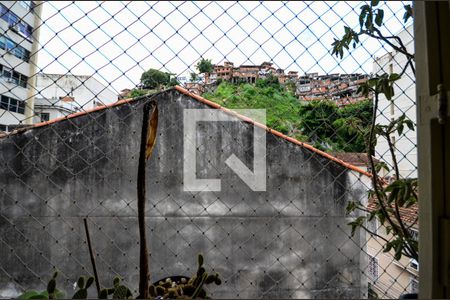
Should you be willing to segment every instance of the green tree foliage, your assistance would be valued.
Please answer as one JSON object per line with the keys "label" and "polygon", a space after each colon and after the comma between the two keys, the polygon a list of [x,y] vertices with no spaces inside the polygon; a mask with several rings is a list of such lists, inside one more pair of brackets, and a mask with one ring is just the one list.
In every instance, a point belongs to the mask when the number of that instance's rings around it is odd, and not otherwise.
{"label": "green tree foliage", "polygon": [[204,97],[231,109],[243,108],[254,109],[266,109],[266,121],[268,126],[283,133],[303,141],[312,143],[323,150],[361,152],[365,151],[364,133],[356,128],[368,126],[371,117],[372,103],[368,100],[340,108],[330,101],[315,101],[302,105],[291,91],[284,86],[279,84],[276,76],[257,80],[256,85],[246,84],[232,84],[228,82],[222,82],[213,93],[204,93]]}
{"label": "green tree foliage", "polygon": [[213,71],[213,67],[212,60],[210,59],[205,59],[203,58],[197,63],[196,68],[198,69],[199,73],[210,73]]}
{"label": "green tree foliage", "polygon": [[[175,78],[177,77],[171,77],[167,85],[168,87],[172,87],[178,85],[179,85],[179,81]],[[173,75],[171,74],[170,74],[171,76]]]}
{"label": "green tree foliage", "polygon": [[129,96],[132,98],[134,98],[138,97],[143,96],[151,92],[150,90],[138,89],[134,89],[130,92]]}
{"label": "green tree foliage", "polygon": [[202,94],[204,97],[219,104],[229,108],[266,109],[266,121],[268,126],[286,134],[294,134],[299,124],[298,115],[300,108],[300,104],[294,95],[290,94],[281,86],[277,83],[277,85],[265,84],[260,79],[256,85],[246,84],[234,84],[224,81],[220,84],[214,92]]}
{"label": "green tree foliage", "polygon": [[141,74],[141,85],[142,83],[144,89],[154,89],[158,88],[162,85],[168,85],[171,81],[171,74],[169,73],[160,71],[156,69],[149,69],[149,70]]}
{"label": "green tree foliage", "polygon": [[323,100],[309,102],[300,108],[300,120],[301,130],[317,148],[328,150],[350,152],[365,152],[365,131],[360,129],[367,127],[370,123],[372,110],[372,101],[366,100],[340,108],[336,106],[335,102]]}
{"label": "green tree foliage", "polygon": [[190,81],[192,82],[196,82],[199,78],[198,74],[194,72],[190,73]]}
{"label": "green tree foliage", "polygon": [[[359,17],[359,32],[345,26],[343,35],[341,39],[335,39],[332,45],[332,54],[342,59],[345,51],[351,52],[350,45],[354,48],[361,43],[360,36],[367,36],[380,41],[407,57],[403,64],[403,69],[399,74],[393,73],[374,74],[367,82],[360,86],[358,91],[366,96],[372,93],[374,97],[373,112],[369,125],[365,131],[367,132],[366,149],[369,158],[372,176],[372,189],[369,194],[370,198],[375,200],[375,208],[367,210],[366,204],[355,201],[350,201],[347,207],[347,213],[357,212],[359,216],[348,224],[352,227],[352,236],[360,227],[383,241],[384,252],[390,252],[397,261],[403,256],[419,260],[418,242],[409,229],[417,222],[417,217],[414,221],[405,222],[401,215],[400,209],[410,207],[418,203],[418,183],[416,178],[402,178],[400,171],[396,153],[396,146],[391,139],[392,134],[397,133],[401,138],[406,127],[414,131],[414,123],[404,115],[392,120],[386,125],[379,124],[377,117],[379,98],[383,93],[387,100],[392,100],[394,95],[394,83],[403,76],[409,66],[415,75],[414,54],[410,53],[399,36],[394,35],[384,36],[383,31],[384,10],[378,7],[380,0],[371,0],[369,4],[362,5]],[[391,168],[384,162],[376,164],[373,158],[378,137],[386,141],[391,155]],[[375,219],[379,220],[387,232],[385,236],[372,232],[365,226],[366,222]],[[391,183],[387,184],[385,179],[378,174],[381,169],[385,169],[392,174],[395,180]],[[404,22],[413,17],[413,11],[411,5],[405,5],[403,17]]]}

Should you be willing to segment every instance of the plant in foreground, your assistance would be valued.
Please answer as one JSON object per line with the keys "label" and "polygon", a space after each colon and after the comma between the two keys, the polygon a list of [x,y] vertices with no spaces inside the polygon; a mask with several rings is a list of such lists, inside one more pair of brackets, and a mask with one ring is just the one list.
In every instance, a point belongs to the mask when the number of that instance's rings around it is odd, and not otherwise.
{"label": "plant in foreground", "polygon": [[[194,299],[198,298],[202,299],[209,298],[204,288],[205,285],[214,283],[219,286],[222,283],[218,273],[208,274],[203,266],[204,260],[203,256],[199,253],[198,258],[198,268],[196,274],[190,278],[182,276],[180,281],[176,281],[169,278],[156,284],[149,286],[149,297],[161,299]],[[56,278],[58,273],[56,271],[50,280],[45,291],[39,292],[32,290],[24,292],[18,299],[62,299],[65,297],[64,293],[56,289]],[[113,278],[113,287],[109,288],[103,288],[100,292],[99,299],[109,299],[110,296],[113,299],[134,299],[130,289],[122,283],[119,277]],[[72,299],[88,299],[88,289],[95,282],[95,277],[88,277],[80,276],[77,282],[78,289],[72,297]]]}

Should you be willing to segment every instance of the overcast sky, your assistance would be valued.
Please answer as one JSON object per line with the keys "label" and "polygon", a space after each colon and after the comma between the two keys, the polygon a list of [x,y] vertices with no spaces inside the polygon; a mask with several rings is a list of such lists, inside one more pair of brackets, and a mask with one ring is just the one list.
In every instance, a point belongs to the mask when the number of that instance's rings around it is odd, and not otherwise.
{"label": "overcast sky", "polygon": [[[45,22],[41,28],[40,49],[38,59],[39,68],[48,73],[69,73],[79,75],[93,75],[102,82],[110,84],[116,91],[133,87],[138,83],[142,72],[150,68],[155,68],[186,76],[195,69],[196,62],[202,57],[212,59],[213,63],[221,63],[226,60],[239,64],[259,64],[265,61],[273,61],[276,67],[301,72],[337,73],[371,72],[373,60],[370,55],[380,56],[386,52],[378,42],[369,40],[341,60],[331,56],[330,51],[333,38],[342,35],[345,23],[357,30],[360,2],[243,2],[120,2],[112,1],[104,2],[84,1],[68,2],[44,2],[42,18]],[[403,2],[391,2],[383,4],[385,12],[385,30],[395,33],[402,30]]]}

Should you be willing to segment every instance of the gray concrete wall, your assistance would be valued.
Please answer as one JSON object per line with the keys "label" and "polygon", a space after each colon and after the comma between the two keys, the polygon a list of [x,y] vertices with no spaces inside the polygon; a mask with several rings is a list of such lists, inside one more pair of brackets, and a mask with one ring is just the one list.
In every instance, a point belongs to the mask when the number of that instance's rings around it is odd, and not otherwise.
{"label": "gray concrete wall", "polygon": [[[364,178],[317,154],[271,134],[267,134],[267,192],[253,192],[223,161],[233,153],[250,167],[252,163],[253,126],[244,122],[224,122],[200,123],[197,132],[198,153],[197,158],[198,178],[222,178],[222,192],[183,192],[183,108],[210,108],[174,90],[156,95],[159,113],[157,144],[147,167],[147,217],[150,257],[151,279],[156,280],[169,275],[190,275],[195,271],[197,253],[203,253],[207,267],[221,274],[224,284],[210,288],[214,298],[260,298],[365,297],[367,288],[360,269],[363,264],[361,253],[364,237],[358,235],[351,240],[344,209],[348,200],[365,199]],[[142,105],[147,100],[114,107],[0,139],[0,297],[12,295],[24,288],[44,288],[53,268],[60,270],[59,286],[73,295],[72,286],[78,275],[92,273],[84,232],[82,217],[88,217],[102,285],[111,285],[113,275],[119,275],[136,291],[138,282],[138,237],[136,195],[137,162],[142,118]]]}

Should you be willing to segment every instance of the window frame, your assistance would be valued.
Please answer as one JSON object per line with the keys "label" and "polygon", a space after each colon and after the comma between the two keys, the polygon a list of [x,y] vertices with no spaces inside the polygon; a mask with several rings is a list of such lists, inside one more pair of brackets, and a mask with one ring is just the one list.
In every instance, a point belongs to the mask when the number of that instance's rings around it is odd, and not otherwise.
{"label": "window frame", "polygon": [[14,41],[3,35],[1,37],[0,35],[0,40],[2,40],[5,42],[0,43],[0,49],[4,50],[8,53],[28,63],[30,58],[31,52],[29,51],[25,48],[14,42]]}
{"label": "window frame", "polygon": [[33,27],[27,23],[8,8],[2,4],[0,2],[0,8],[2,13],[0,15],[0,19],[4,20],[13,31],[25,38],[28,42],[32,42],[32,39]]}
{"label": "window frame", "polygon": [[[40,112],[40,114],[39,114],[41,122],[46,122],[50,120],[50,113],[46,112]],[[43,117],[44,116],[46,117]]]}
{"label": "window frame", "polygon": [[[409,267],[414,270],[419,271],[419,262],[416,260],[412,258],[411,258],[409,263]],[[414,264],[418,267],[413,267],[413,265]]]}
{"label": "window frame", "polygon": [[25,112],[25,101],[20,100],[18,99],[3,95],[1,95],[0,100],[0,109],[1,109],[15,113],[24,114]]}

